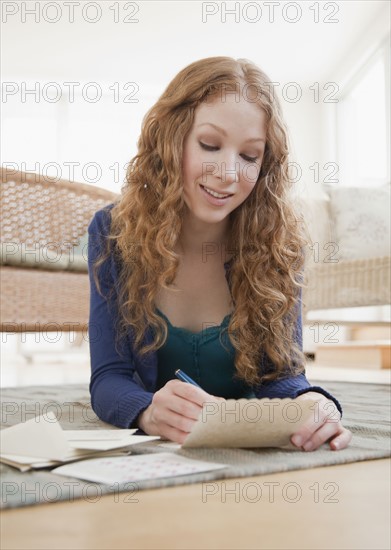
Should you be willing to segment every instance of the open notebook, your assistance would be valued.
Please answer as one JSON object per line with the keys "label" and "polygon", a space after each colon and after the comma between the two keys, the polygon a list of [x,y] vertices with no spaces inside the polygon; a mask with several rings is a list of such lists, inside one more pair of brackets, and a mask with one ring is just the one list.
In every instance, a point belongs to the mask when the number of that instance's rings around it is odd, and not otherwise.
{"label": "open notebook", "polygon": [[129,454],[128,446],[160,438],[156,436],[133,435],[138,429],[80,430],[63,430],[53,412],[49,410],[47,414],[36,417],[28,421],[0,431],[0,461],[15,467],[22,471],[47,467],[81,459],[120,455],[121,456]]}

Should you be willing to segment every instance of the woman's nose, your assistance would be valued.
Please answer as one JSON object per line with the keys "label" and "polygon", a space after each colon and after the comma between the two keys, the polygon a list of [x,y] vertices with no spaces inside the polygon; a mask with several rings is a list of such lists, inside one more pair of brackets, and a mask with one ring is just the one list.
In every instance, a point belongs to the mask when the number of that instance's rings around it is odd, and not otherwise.
{"label": "woman's nose", "polygon": [[220,162],[219,173],[220,178],[223,182],[229,184],[238,181],[239,178],[240,164],[234,156],[230,157],[227,157]]}

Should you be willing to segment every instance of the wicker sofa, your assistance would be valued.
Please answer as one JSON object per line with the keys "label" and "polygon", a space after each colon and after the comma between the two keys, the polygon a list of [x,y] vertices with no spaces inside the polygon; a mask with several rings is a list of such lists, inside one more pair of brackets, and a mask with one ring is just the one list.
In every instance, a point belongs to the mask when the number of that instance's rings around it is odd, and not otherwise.
{"label": "wicker sofa", "polygon": [[[89,185],[46,177],[36,174],[13,171],[1,168],[1,215],[0,282],[1,286],[0,329],[7,332],[44,331],[86,331],[88,323],[89,287],[87,265],[87,227],[95,211],[116,199],[117,194]],[[347,259],[337,253],[339,238],[335,231],[336,221],[331,194],[315,198],[299,199],[299,206],[308,224],[313,245],[307,256],[306,272],[308,288],[303,291],[303,320],[311,310],[390,304],[390,255],[376,255],[359,258]]]}
{"label": "wicker sofa", "polygon": [[89,288],[87,258],[87,230],[89,222],[96,211],[114,200],[117,195],[109,191],[90,185],[12,170],[1,167],[1,218],[0,279],[1,289],[0,328],[2,332],[85,331],[88,325],[89,307]]}
{"label": "wicker sofa", "polygon": [[307,254],[306,269],[308,288],[303,291],[303,312],[305,321],[309,311],[357,307],[364,306],[382,306],[391,304],[391,264],[389,239],[390,229],[389,203],[390,205],[390,186],[385,186],[376,190],[370,190],[363,188],[325,188],[324,193],[316,197],[298,200],[299,206],[307,223],[312,242]]}

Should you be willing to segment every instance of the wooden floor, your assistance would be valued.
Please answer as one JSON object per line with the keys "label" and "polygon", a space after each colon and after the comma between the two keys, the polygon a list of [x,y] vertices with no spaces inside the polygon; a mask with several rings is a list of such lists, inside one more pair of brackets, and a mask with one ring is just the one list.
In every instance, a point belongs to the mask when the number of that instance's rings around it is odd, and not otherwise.
{"label": "wooden floor", "polygon": [[382,459],[355,463],[251,477],[128,493],[100,496],[95,493],[73,502],[47,503],[3,512],[1,524],[1,550],[19,550],[146,549],[242,549],[381,550],[390,548],[390,460]]}

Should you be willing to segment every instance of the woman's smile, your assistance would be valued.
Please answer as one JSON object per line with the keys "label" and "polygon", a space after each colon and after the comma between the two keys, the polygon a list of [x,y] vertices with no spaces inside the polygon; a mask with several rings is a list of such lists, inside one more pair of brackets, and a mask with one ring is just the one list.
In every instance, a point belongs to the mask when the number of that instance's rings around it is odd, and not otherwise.
{"label": "woman's smile", "polygon": [[205,197],[209,204],[215,205],[218,206],[222,206],[226,204],[233,195],[233,194],[224,195],[216,192],[217,191],[212,190],[209,188],[200,184],[200,188],[202,193]]}

